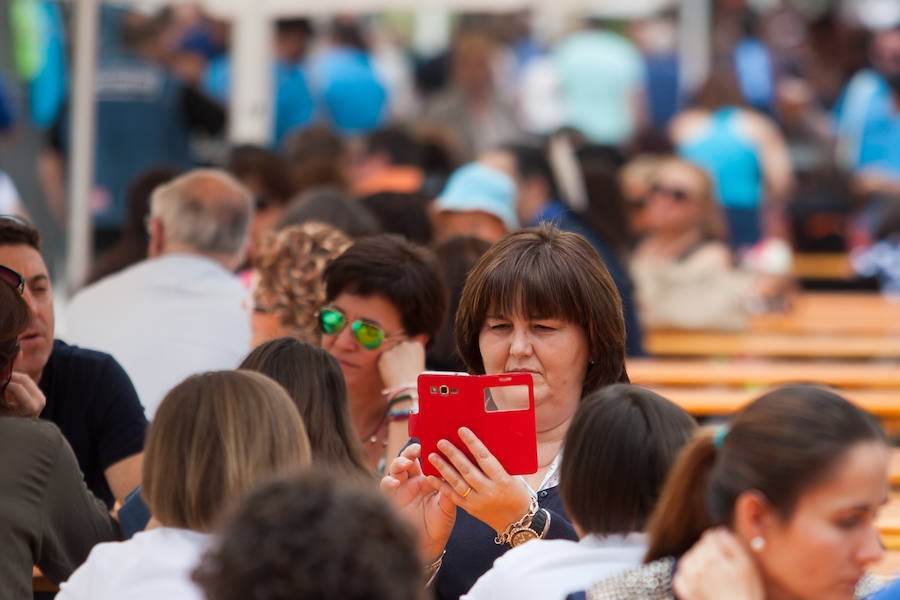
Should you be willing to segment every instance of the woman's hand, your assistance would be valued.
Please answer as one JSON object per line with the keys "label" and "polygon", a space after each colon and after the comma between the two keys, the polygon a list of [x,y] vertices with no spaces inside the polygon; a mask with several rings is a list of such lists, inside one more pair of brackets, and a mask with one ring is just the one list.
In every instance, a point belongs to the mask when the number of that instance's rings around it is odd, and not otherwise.
{"label": "woman's hand", "polygon": [[763,586],[753,561],[748,552],[730,531],[724,528],[716,528],[705,532],[701,538],[680,560],[673,581],[673,589],[680,600],[712,600],[726,597],[733,600],[764,600],[765,596]]}
{"label": "woman's hand", "polygon": [[470,429],[463,427],[459,429],[460,438],[476,460],[476,464],[472,463],[464,453],[447,440],[440,440],[437,446],[450,462],[434,452],[427,458],[441,474],[442,478],[432,476],[427,479],[435,489],[472,515],[493,528],[499,533],[505,530],[507,526],[519,520],[528,512],[532,497],[521,479],[508,474],[500,463]]}
{"label": "woman's hand", "polygon": [[34,381],[26,374],[19,372],[14,372],[0,402],[0,416],[35,417],[39,416],[45,405],[46,401],[45,396]]}
{"label": "woman's hand", "polygon": [[411,444],[396,458],[390,463],[380,484],[381,490],[400,514],[415,527],[418,533],[420,550],[427,563],[431,563],[442,554],[454,525],[456,516],[456,507],[450,499],[434,488],[423,474],[419,462],[421,448],[420,444]]}
{"label": "woman's hand", "polygon": [[377,366],[385,388],[391,388],[408,383],[415,384],[418,375],[425,370],[425,348],[419,341],[404,340],[382,354],[379,358]]}

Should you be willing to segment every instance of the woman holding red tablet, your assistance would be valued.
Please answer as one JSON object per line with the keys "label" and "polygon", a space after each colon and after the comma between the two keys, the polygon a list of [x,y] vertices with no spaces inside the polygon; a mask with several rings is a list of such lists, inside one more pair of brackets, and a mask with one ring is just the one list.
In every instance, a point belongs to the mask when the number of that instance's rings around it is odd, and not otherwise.
{"label": "woman holding red tablet", "polygon": [[[615,286],[599,255],[583,237],[546,225],[510,234],[486,252],[468,275],[455,321],[458,349],[471,374],[530,373],[534,384],[538,471],[521,477],[510,475],[469,429],[460,428],[459,436],[476,460],[468,460],[462,450],[443,440],[437,444],[440,451],[421,458],[418,444],[410,445],[388,468],[381,487],[419,528],[421,551],[431,562],[428,566],[438,598],[459,598],[509,547],[537,537],[578,539],[557,495],[558,469],[565,434],[583,396],[607,384],[629,381],[625,367],[625,331],[621,303]],[[428,460],[442,475],[424,477],[417,459]]]}

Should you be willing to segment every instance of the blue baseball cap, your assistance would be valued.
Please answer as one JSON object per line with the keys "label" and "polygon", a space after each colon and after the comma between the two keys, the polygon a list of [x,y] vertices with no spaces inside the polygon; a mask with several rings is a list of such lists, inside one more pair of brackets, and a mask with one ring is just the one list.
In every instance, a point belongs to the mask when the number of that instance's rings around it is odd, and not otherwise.
{"label": "blue baseball cap", "polygon": [[477,162],[466,164],[453,172],[436,201],[436,207],[439,212],[457,212],[480,211],[496,217],[502,221],[509,233],[520,228],[515,208],[516,194],[514,181],[509,176],[498,170]]}

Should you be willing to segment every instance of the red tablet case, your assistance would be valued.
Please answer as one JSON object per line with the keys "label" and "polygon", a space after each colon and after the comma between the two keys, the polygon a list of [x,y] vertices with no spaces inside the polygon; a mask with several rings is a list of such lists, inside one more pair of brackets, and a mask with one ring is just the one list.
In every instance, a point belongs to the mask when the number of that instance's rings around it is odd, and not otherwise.
{"label": "red tablet case", "polygon": [[[422,469],[425,474],[440,475],[427,458],[431,452],[438,452],[436,445],[439,439],[447,439],[476,463],[468,449],[458,436],[458,428],[465,426],[472,430],[511,475],[533,474],[537,469],[537,454],[533,383],[532,375],[525,373],[474,376],[456,373],[426,373],[418,377],[419,412],[410,416],[408,427],[410,436],[418,439],[422,447]],[[507,386],[526,386],[528,390],[528,409],[488,412],[485,407],[485,389]]]}

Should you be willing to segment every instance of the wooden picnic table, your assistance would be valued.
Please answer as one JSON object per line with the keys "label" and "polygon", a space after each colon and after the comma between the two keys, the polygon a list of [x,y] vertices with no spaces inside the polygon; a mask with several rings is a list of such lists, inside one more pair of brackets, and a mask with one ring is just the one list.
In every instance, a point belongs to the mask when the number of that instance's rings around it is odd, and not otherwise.
{"label": "wooden picnic table", "polygon": [[646,332],[645,347],[652,356],[745,356],[799,358],[900,359],[900,336],[870,335],[801,335],[790,333],[747,331],[743,332],[718,332],[667,330],[653,330]]}
{"label": "wooden picnic table", "polygon": [[817,253],[808,252],[804,253],[796,253],[793,257],[792,273],[797,279],[827,279],[836,280],[853,279],[858,276],[853,269],[848,254],[844,252],[826,253]]}
{"label": "wooden picnic table", "polygon": [[676,386],[699,386],[704,385],[750,387],[756,388],[798,382],[812,382],[847,388],[897,389],[900,402],[900,363],[888,362],[870,362],[751,359],[747,360],[643,358],[635,358],[627,360],[627,369],[632,382],[640,384]]}
{"label": "wooden picnic table", "polygon": [[739,331],[700,331],[669,329],[652,329],[647,332],[645,342],[648,352],[656,356],[758,356],[804,358],[846,358],[853,359],[876,358],[900,359],[900,304],[875,293],[821,293],[808,292],[797,295],[789,312],[759,315],[752,318],[747,329]]}
{"label": "wooden picnic table", "polygon": [[900,335],[900,303],[892,301],[880,294],[869,292],[807,292],[796,295],[792,300],[790,311],[782,313],[768,313],[756,316],[751,319],[749,330],[756,332],[771,332],[830,335]]}
{"label": "wooden picnic table", "polygon": [[[646,385],[650,388],[681,407],[689,413],[696,416],[730,415],[736,412],[767,391],[769,387],[762,387],[758,389],[748,388],[701,386],[695,387],[687,386]],[[900,391],[880,389],[849,389],[840,391],[841,395],[870,413],[880,418],[891,418],[900,417]]]}

